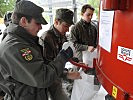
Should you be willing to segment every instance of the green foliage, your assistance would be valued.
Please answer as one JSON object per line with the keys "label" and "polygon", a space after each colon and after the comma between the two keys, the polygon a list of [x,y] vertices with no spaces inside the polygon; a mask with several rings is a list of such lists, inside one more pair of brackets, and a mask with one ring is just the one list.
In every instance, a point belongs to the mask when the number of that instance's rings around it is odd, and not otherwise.
{"label": "green foliage", "polygon": [[95,12],[98,17],[99,9],[100,0],[88,0],[88,3],[92,5],[95,9]]}
{"label": "green foliage", "polygon": [[14,7],[16,0],[0,0],[0,17],[3,17],[6,12],[8,11],[12,11]]}

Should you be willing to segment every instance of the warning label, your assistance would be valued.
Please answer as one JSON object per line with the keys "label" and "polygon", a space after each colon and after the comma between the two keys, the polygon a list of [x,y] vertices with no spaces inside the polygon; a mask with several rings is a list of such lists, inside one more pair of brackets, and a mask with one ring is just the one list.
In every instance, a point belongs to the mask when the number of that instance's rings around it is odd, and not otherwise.
{"label": "warning label", "polygon": [[117,96],[117,93],[118,91],[116,87],[114,85],[112,91],[112,95],[116,100]]}

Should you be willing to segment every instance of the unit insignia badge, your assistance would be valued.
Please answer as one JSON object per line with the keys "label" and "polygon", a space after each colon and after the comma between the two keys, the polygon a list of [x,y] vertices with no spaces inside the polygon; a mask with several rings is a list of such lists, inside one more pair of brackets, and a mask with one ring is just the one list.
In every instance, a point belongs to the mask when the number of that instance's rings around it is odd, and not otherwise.
{"label": "unit insignia badge", "polygon": [[20,50],[22,54],[22,57],[27,61],[31,61],[33,58],[32,52],[29,48],[25,48]]}

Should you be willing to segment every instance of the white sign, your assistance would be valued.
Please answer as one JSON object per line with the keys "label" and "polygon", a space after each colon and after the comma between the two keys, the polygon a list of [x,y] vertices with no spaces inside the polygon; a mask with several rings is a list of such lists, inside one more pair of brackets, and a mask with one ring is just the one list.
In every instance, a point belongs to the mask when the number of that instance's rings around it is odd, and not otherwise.
{"label": "white sign", "polygon": [[100,12],[100,16],[99,31],[99,45],[109,52],[111,51],[111,47],[112,35],[112,28],[114,15],[114,11],[103,11],[102,8],[102,1],[101,3]]}
{"label": "white sign", "polygon": [[129,64],[132,64],[133,66],[133,50],[131,49],[119,46],[118,47],[117,59],[118,59]]}

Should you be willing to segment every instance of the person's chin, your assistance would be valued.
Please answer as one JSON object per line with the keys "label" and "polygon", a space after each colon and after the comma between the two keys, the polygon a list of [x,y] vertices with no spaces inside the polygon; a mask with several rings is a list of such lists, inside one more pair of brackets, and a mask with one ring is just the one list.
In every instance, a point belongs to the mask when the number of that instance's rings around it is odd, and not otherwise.
{"label": "person's chin", "polygon": [[91,21],[89,20],[85,19],[87,20],[83,20],[88,23]]}
{"label": "person's chin", "polygon": [[61,35],[65,35],[65,33],[61,33]]}

